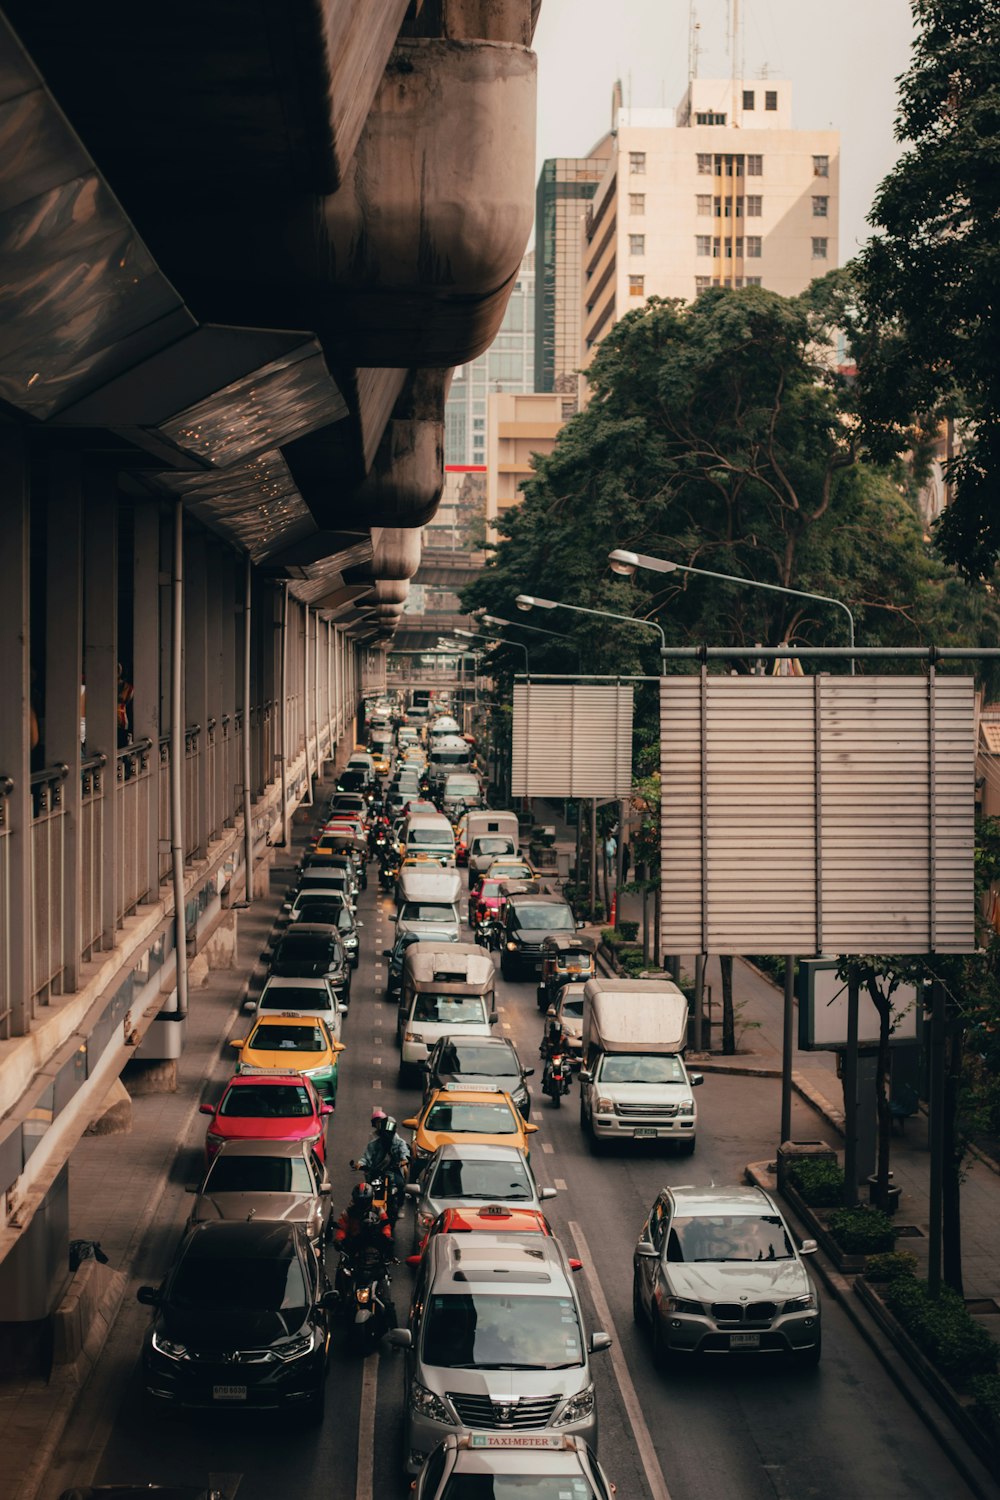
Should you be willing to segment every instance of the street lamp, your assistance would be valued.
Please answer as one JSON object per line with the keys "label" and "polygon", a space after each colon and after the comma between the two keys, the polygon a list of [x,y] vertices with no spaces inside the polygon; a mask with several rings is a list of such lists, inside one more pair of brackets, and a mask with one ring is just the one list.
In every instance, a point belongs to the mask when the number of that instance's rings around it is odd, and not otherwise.
{"label": "street lamp", "polygon": [[580,651],[578,643],[570,636],[563,633],[548,630],[522,622],[510,621],[501,617],[487,614],[479,617],[481,623],[491,625],[495,627],[519,630],[524,630],[537,634],[541,634],[566,642],[576,653],[579,659]]}
{"label": "street lamp", "polygon": [[660,637],[661,659],[665,658],[666,648],[665,636],[662,628],[657,622],[638,618],[628,615],[589,608],[560,601],[554,601],[540,597],[521,594],[516,597],[515,602],[518,609],[527,612],[536,607],[547,609],[563,608],[578,613],[600,618],[608,618],[656,630]]}
{"label": "street lamp", "polygon": [[[855,621],[851,610],[844,602],[832,597],[790,588],[756,580],[680,564],[667,559],[656,558],[622,549],[614,549],[608,554],[612,572],[625,576],[632,576],[639,568],[661,573],[680,571],[763,589],[793,596],[831,604],[845,612],[848,618],[850,647],[853,651],[855,644]],[[854,675],[855,665],[853,656],[850,661],[850,673]]]}
{"label": "street lamp", "polygon": [[[452,632],[457,636],[469,639],[493,640],[491,635],[481,632],[473,632],[457,629]],[[506,644],[516,647],[524,653],[525,669],[527,675],[530,671],[527,649],[521,642],[510,640]]]}

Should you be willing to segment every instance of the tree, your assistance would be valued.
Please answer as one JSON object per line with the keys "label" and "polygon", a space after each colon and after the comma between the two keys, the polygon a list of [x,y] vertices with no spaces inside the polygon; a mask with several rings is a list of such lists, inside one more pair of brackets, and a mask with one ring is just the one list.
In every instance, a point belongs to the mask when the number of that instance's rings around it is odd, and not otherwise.
{"label": "tree", "polygon": [[994,501],[1000,472],[1000,362],[997,358],[997,312],[1000,297],[1000,6],[980,0],[911,0],[917,30],[910,67],[901,80],[895,134],[906,149],[880,187],[869,219],[877,231],[858,259],[859,304],[852,334],[858,357],[860,409],[870,450],[882,458],[913,444],[947,417],[959,419],[960,449],[947,466],[954,497],[938,526],[937,539],[943,556],[971,579],[989,578],[1000,553],[1000,513]]}

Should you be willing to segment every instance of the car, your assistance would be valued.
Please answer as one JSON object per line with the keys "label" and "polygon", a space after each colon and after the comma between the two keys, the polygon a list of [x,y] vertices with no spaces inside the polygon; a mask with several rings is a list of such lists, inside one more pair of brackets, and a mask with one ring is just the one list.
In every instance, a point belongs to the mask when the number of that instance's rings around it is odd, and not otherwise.
{"label": "car", "polygon": [[[497,1203],[469,1207],[453,1207],[442,1210],[432,1222],[420,1241],[417,1250],[406,1258],[407,1264],[414,1268],[418,1265],[430,1239],[441,1233],[466,1234],[480,1232],[525,1235],[541,1234],[551,1236],[553,1231],[542,1210],[529,1209]],[[579,1269],[583,1262],[571,1262],[571,1269]]]}
{"label": "car", "polygon": [[538,873],[529,861],[519,856],[513,857],[500,855],[493,857],[483,873],[489,873],[490,878],[502,881],[527,880],[535,880],[539,878]]}
{"label": "car", "polygon": [[257,1017],[269,1013],[283,1013],[311,1017],[318,1016],[324,1019],[335,1036],[339,1036],[341,1029],[341,1016],[346,1013],[347,999],[339,997],[325,977],[301,978],[281,976],[268,976],[257,1002],[248,1002]]}
{"label": "car", "polygon": [[501,942],[501,972],[505,979],[530,977],[541,971],[544,939],[554,935],[575,932],[577,924],[572,910],[563,898],[530,893],[508,895],[504,909]]}
{"label": "car", "polygon": [[335,927],[299,920],[288,927],[270,952],[270,974],[275,977],[296,978],[325,978],[345,1004],[350,1004],[351,971],[346,949]]}
{"label": "car", "polygon": [[356,884],[350,873],[339,867],[328,867],[320,865],[302,869],[296,886],[286,896],[286,906],[289,911],[298,892],[309,890],[322,890],[332,893],[341,893],[352,910],[356,910],[357,894]]}
{"label": "car", "polygon": [[470,890],[468,904],[468,920],[471,927],[476,928],[486,915],[494,917],[498,915],[500,882],[487,876],[481,876]]}
{"label": "car", "polygon": [[365,924],[358,921],[342,893],[327,893],[313,891],[305,891],[293,904],[288,916],[291,925],[299,922],[313,926],[332,928],[337,932],[351,968],[358,968],[360,949],[359,929]]}
{"label": "car", "polygon": [[439,1146],[458,1140],[486,1144],[514,1145],[530,1159],[529,1138],[539,1128],[525,1121],[508,1095],[500,1089],[477,1087],[436,1089],[422,1106],[419,1114],[405,1119],[402,1124],[413,1131],[410,1165],[412,1178],[418,1176]]}
{"label": "car", "polygon": [[508,1093],[524,1119],[529,1120],[531,1099],[526,1080],[534,1074],[534,1067],[524,1068],[512,1043],[506,1037],[485,1037],[467,1038],[452,1034],[441,1038],[433,1045],[424,1067],[424,1098],[428,1098],[434,1090],[468,1082],[487,1083]]}
{"label": "car", "polygon": [[325,1167],[308,1144],[301,1141],[261,1140],[232,1140],[222,1143],[202,1181],[188,1189],[196,1195],[186,1227],[217,1220],[302,1222],[313,1245],[323,1244],[330,1216],[331,1186]]}
{"label": "car", "polygon": [[375,775],[379,777],[386,777],[390,774],[391,765],[389,755],[385,753],[374,753],[373,758]]}
{"label": "car", "polygon": [[440,1213],[452,1208],[477,1208],[485,1203],[540,1211],[541,1203],[558,1195],[554,1187],[539,1188],[529,1161],[518,1146],[486,1144],[463,1140],[438,1147],[418,1180],[407,1185],[405,1192],[414,1202],[414,1228],[413,1249],[417,1250],[427,1231]]}
{"label": "car", "polygon": [[697,1353],[741,1358],[766,1354],[791,1356],[806,1367],[818,1365],[821,1354],[821,1313],[816,1288],[800,1256],[816,1251],[815,1241],[805,1239],[800,1252],[774,1200],[760,1188],[664,1187],[658,1195],[640,1233],[633,1257],[633,1309],[636,1322],[650,1330],[654,1361],[661,1370],[671,1369]]}
{"label": "car", "polygon": [[597,1401],[589,1355],[610,1347],[611,1338],[601,1330],[586,1337],[572,1272],[558,1238],[538,1235],[529,1240],[501,1234],[436,1235],[420,1262],[407,1329],[397,1328],[387,1335],[391,1346],[406,1350],[404,1450],[408,1472],[415,1474],[439,1442],[458,1427],[478,1431],[571,1432],[597,1445]]}
{"label": "car", "polygon": [[401,906],[397,920],[397,935],[411,933],[420,938],[440,942],[461,941],[460,920],[457,908],[453,904],[429,901],[407,901]]}
{"label": "car", "polygon": [[339,814],[363,823],[367,821],[369,807],[366,794],[360,793],[336,792],[330,801],[328,815],[324,826],[329,826],[330,820],[336,820]]}
{"label": "car", "polygon": [[210,1163],[224,1141],[234,1139],[273,1139],[305,1142],[314,1150],[321,1161],[326,1162],[325,1117],[333,1113],[333,1106],[321,1100],[311,1080],[299,1073],[267,1070],[254,1074],[244,1072],[231,1078],[217,1104],[201,1103],[200,1112],[211,1117],[206,1136],[206,1160]]}
{"label": "car", "polygon": [[361,890],[367,887],[367,874],[362,875],[354,855],[341,849],[336,849],[330,844],[307,854],[302,864],[301,877],[304,885],[315,872],[340,871],[344,876],[348,895],[352,905],[356,907]]}
{"label": "car", "polygon": [[229,1045],[241,1052],[238,1072],[257,1069],[301,1072],[310,1079],[320,1097],[333,1104],[336,1099],[338,1079],[338,1057],[345,1045],[334,1037],[322,1018],[281,1014],[260,1016],[247,1039],[232,1039]]}
{"label": "car", "polygon": [[451,1432],[426,1460],[417,1478],[415,1500],[460,1500],[464,1497],[522,1495],[561,1497],[571,1500],[611,1500],[615,1490],[585,1440],[572,1434],[496,1432]]}
{"label": "car", "polygon": [[366,769],[352,766],[343,770],[337,777],[336,788],[337,793],[358,794],[363,795],[370,782],[370,777]]}
{"label": "car", "polygon": [[409,932],[404,932],[397,935],[391,948],[383,949],[383,957],[388,959],[385,995],[387,1000],[398,1002],[402,987],[402,981],[405,953],[411,944],[421,941],[419,935]]}
{"label": "car", "polygon": [[582,983],[597,973],[596,960],[597,940],[580,932],[575,932],[549,937],[542,943],[542,970],[536,994],[538,1008],[544,1011],[556,1004],[561,987],[567,982]]}
{"label": "car", "polygon": [[317,1422],[322,1421],[333,1299],[320,1258],[303,1225],[253,1221],[198,1223],[186,1233],[161,1287],[140,1286],[137,1300],[155,1310],[144,1341],[142,1363],[146,1399],[157,1405],[209,1409],[287,1409]]}

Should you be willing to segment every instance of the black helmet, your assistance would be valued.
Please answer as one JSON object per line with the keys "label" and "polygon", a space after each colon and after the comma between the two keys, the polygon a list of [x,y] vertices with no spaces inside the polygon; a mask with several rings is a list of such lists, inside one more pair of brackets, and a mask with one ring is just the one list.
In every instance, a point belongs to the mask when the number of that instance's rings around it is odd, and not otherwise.
{"label": "black helmet", "polygon": [[352,1191],[352,1207],[362,1212],[366,1212],[371,1209],[373,1201],[372,1189],[367,1183],[362,1181],[355,1186]]}
{"label": "black helmet", "polygon": [[380,1123],[379,1128],[379,1132],[382,1139],[387,1142],[390,1142],[396,1134],[397,1124],[396,1120],[390,1116],[386,1116]]}

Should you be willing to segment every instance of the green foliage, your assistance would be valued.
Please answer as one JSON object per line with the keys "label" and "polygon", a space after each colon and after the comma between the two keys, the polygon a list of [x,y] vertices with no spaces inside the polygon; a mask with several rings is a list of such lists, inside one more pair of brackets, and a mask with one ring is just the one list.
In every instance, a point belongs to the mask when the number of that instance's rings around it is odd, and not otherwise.
{"label": "green foliage", "polygon": [[895,1281],[903,1277],[915,1277],[917,1258],[910,1253],[903,1251],[890,1251],[868,1256],[864,1273],[867,1280],[874,1283],[886,1283]]}
{"label": "green foliage", "polygon": [[925,1282],[903,1276],[890,1283],[883,1294],[886,1305],[922,1351],[948,1380],[960,1388],[966,1388],[973,1377],[996,1375],[999,1348],[984,1328],[970,1316],[960,1295],[945,1285],[936,1297],[931,1295]]}
{"label": "green foliage", "polygon": [[634,942],[638,934],[639,925],[638,921],[631,920],[619,919],[617,930],[623,941],[628,942]]}
{"label": "green foliage", "polygon": [[993,1374],[976,1376],[968,1381],[968,1389],[974,1401],[974,1412],[980,1423],[995,1442],[1000,1442],[1000,1376]]}
{"label": "green foliage", "polygon": [[833,1237],[844,1252],[850,1254],[874,1254],[893,1250],[897,1232],[891,1219],[879,1209],[861,1207],[857,1208],[840,1208],[830,1215],[829,1228]]}
{"label": "green foliage", "polygon": [[832,1161],[802,1159],[790,1163],[787,1176],[807,1205],[818,1208],[836,1207],[844,1201],[844,1177],[842,1169]]}

